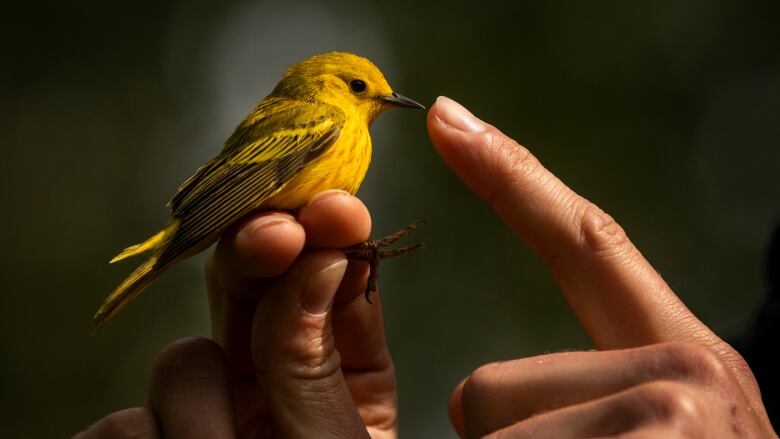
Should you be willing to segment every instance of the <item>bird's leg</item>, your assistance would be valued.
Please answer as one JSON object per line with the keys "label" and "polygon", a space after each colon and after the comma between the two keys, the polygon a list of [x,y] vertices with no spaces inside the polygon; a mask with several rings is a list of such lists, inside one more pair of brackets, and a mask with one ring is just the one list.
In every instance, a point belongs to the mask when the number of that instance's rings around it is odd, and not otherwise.
{"label": "bird's leg", "polygon": [[382,248],[390,245],[410,234],[416,229],[418,225],[424,224],[423,221],[417,220],[400,230],[390,235],[378,240],[370,240],[360,244],[345,248],[343,251],[348,259],[367,261],[370,269],[365,292],[366,300],[371,304],[370,293],[376,290],[379,264],[381,260],[388,259],[407,254],[418,250],[424,248],[424,244],[420,243],[394,249],[382,250]]}

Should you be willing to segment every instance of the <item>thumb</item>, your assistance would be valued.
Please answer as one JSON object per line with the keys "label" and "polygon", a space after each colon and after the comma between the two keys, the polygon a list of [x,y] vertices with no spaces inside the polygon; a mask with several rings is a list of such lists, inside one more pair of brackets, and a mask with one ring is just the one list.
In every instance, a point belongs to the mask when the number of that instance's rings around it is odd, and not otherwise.
{"label": "thumb", "polygon": [[347,261],[341,251],[319,250],[303,254],[287,273],[279,278],[259,302],[252,328],[252,353],[256,376],[280,437],[298,438],[321,437],[369,437],[366,428],[355,406],[342,374],[339,353],[335,350],[331,326],[331,313],[333,298],[345,272]]}

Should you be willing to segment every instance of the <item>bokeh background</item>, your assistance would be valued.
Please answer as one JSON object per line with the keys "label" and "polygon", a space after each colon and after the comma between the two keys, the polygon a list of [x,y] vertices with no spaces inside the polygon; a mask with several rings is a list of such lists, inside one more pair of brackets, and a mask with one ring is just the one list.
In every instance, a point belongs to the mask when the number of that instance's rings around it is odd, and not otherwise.
{"label": "bokeh background", "polygon": [[[107,293],[133,268],[133,263],[110,266],[106,262],[121,249],[150,235],[169,217],[164,204],[182,179],[215,153],[250,107],[269,92],[286,66],[318,52],[347,49],[375,60],[397,91],[430,105],[437,95],[450,95],[524,144],[569,185],[610,212],[696,314],[725,338],[738,335],[747,325],[765,289],[761,271],[762,253],[773,225],[780,216],[780,44],[780,3],[712,1],[460,1],[286,2],[240,1],[200,2],[147,1],[17,2],[2,7],[0,48],[0,180],[2,248],[0,260],[0,435],[4,437],[63,437],[74,433],[108,412],[143,402],[149,362],[160,348],[178,337],[210,334],[200,255],[170,271],[97,336],[91,336],[91,315]],[[415,238],[427,242],[430,251],[383,264],[382,282],[388,339],[398,372],[402,437],[453,437],[446,414],[446,399],[457,382],[482,363],[564,349],[589,348],[589,343],[538,259],[450,173],[429,145],[422,112],[390,111],[374,123],[375,160],[360,194],[372,211],[376,234],[385,234],[419,217],[429,223]]]}

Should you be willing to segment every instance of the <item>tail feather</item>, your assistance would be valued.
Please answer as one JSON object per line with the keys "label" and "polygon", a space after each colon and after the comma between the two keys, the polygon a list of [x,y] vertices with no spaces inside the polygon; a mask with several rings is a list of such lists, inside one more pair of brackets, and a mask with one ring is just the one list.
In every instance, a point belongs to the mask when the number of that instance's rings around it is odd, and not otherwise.
{"label": "tail feather", "polygon": [[154,249],[159,248],[172,237],[179,225],[179,219],[174,219],[167,224],[163,229],[142,243],[131,246],[125,249],[112,259],[109,263],[114,263],[145,252]]}
{"label": "tail feather", "polygon": [[104,323],[108,321],[123,309],[127,304],[147,287],[164,271],[164,267],[155,267],[158,259],[157,254],[148,259],[142,264],[121,283],[105,300],[96,313],[93,318],[94,328],[94,332],[98,331]]}
{"label": "tail feather", "polygon": [[93,318],[94,332],[98,331],[103,325],[123,309],[126,305],[146,288],[171,264],[169,263],[158,265],[160,255],[175,234],[180,220],[174,219],[159,232],[144,242],[126,249],[110,262],[115,262],[122,259],[142,253],[151,249],[155,253],[145,261],[122,282],[104,301]]}

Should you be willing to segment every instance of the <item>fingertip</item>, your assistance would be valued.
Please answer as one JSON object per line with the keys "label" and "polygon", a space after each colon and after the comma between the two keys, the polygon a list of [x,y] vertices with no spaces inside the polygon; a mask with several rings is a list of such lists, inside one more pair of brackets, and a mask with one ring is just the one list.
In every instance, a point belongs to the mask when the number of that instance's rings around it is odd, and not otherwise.
{"label": "fingertip", "polygon": [[277,335],[282,331],[296,330],[297,328],[293,321],[302,310],[306,314],[319,314],[329,309],[331,303],[346,269],[348,262],[343,252],[339,250],[329,249],[311,249],[303,252],[289,269],[281,276],[275,280],[261,300],[266,305],[258,306],[258,313],[264,313],[262,318],[256,317],[253,323],[269,326],[274,329],[263,328],[260,332],[266,332],[271,336],[273,341],[283,342],[290,338],[278,339]]}
{"label": "fingertip", "polygon": [[344,191],[336,190],[329,190],[321,193],[314,197],[300,212],[298,220],[305,231],[307,245],[313,247],[323,247],[340,248],[364,242],[369,238],[371,229],[371,219],[367,207],[357,198]]}
{"label": "fingertip", "polygon": [[235,437],[232,419],[234,411],[231,382],[227,358],[223,350],[214,341],[201,337],[191,337],[175,341],[162,349],[155,358],[150,379],[150,406],[159,415],[162,429],[168,437]]}
{"label": "fingertip", "polygon": [[302,249],[305,241],[305,231],[292,215],[284,212],[263,212],[249,216],[223,236],[218,247],[217,253],[229,267],[229,271],[243,277],[256,278],[264,278],[276,276],[282,273],[290,267]]}
{"label": "fingertip", "polygon": [[508,191],[519,185],[523,185],[534,176],[531,171],[540,168],[534,156],[524,147],[493,126],[480,120],[459,104],[448,98],[440,97],[429,112],[429,135],[434,147],[445,162],[453,171],[476,195],[491,202],[499,190]]}
{"label": "fingertip", "polygon": [[158,390],[170,388],[172,383],[178,383],[185,371],[200,367],[212,371],[227,371],[227,360],[224,352],[216,342],[203,337],[186,337],[170,343],[157,353],[153,361],[150,385],[153,397]]}
{"label": "fingertip", "polygon": [[427,113],[426,119],[429,130],[439,128],[443,122],[441,120],[438,115],[439,109],[439,100],[443,97],[439,96],[436,100],[430,107]]}
{"label": "fingertip", "polygon": [[428,124],[440,127],[447,127],[461,132],[474,133],[485,131],[489,126],[456,101],[445,96],[439,96],[428,113]]}
{"label": "fingertip", "polygon": [[440,95],[429,109],[427,116],[427,124],[429,136],[435,149],[447,162],[447,148],[454,143],[459,143],[458,140],[462,138],[462,132],[453,128],[445,122],[442,113],[447,105],[445,103],[450,99]]}
{"label": "fingertip", "polygon": [[464,379],[455,388],[448,401],[448,411],[451,422],[454,428],[460,437],[465,437],[465,429],[464,414],[462,398],[463,389],[466,379]]}
{"label": "fingertip", "polygon": [[318,263],[317,271],[309,277],[300,299],[301,307],[306,313],[313,315],[323,314],[331,309],[337,289],[344,275],[348,262],[342,252],[335,252]]}

